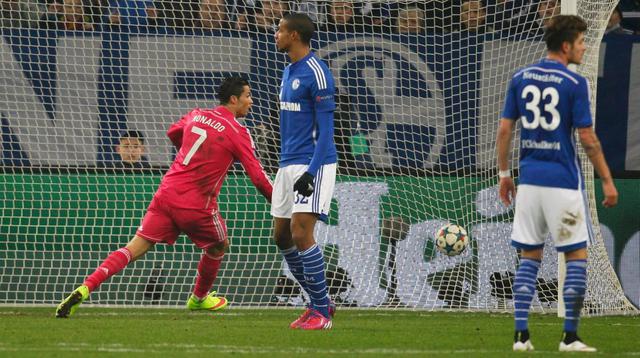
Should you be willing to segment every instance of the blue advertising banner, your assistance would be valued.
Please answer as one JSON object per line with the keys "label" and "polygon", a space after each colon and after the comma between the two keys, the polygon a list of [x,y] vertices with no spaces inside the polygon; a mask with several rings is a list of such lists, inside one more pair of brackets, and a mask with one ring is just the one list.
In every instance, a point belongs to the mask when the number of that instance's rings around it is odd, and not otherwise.
{"label": "blue advertising banner", "polygon": [[[254,35],[230,31],[187,33],[148,33],[134,32],[75,33],[41,30],[5,30],[0,42],[0,74],[4,83],[0,88],[0,115],[2,135],[2,160],[5,165],[29,165],[102,166],[114,161],[114,142],[125,128],[142,130],[147,138],[150,163],[160,166],[168,165],[173,154],[164,134],[167,127],[190,108],[215,106],[215,83],[229,74],[243,74],[253,85],[254,109],[248,120],[249,126],[274,122],[280,74],[288,62],[285,54],[276,52],[272,34]],[[493,167],[493,134],[502,104],[501,98],[511,71],[496,72],[504,61],[521,66],[512,57],[530,62],[545,53],[543,43],[528,41],[515,42],[461,33],[433,36],[323,34],[312,45],[333,70],[339,96],[345,103],[348,132],[363,135],[370,143],[371,154],[362,159],[378,167],[396,169],[439,169],[444,171]],[[639,37],[623,36],[604,40],[598,83],[597,129],[613,172],[640,170],[640,104],[630,99],[640,90],[640,55],[634,50],[640,43]],[[509,57],[511,47],[520,54]]]}

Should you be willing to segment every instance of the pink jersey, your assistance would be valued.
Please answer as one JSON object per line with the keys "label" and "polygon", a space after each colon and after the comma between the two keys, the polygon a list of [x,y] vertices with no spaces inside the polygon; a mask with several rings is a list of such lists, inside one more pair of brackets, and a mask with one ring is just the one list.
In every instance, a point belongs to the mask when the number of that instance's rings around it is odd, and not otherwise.
{"label": "pink jersey", "polygon": [[272,192],[272,184],[254,153],[255,147],[249,131],[237,121],[232,113],[222,105],[212,109],[194,109],[169,128],[167,135],[179,151],[169,170],[165,175],[156,194],[164,197],[173,207],[191,209],[207,209],[215,205],[220,189],[229,169],[236,160],[241,162],[253,183],[270,203]]}

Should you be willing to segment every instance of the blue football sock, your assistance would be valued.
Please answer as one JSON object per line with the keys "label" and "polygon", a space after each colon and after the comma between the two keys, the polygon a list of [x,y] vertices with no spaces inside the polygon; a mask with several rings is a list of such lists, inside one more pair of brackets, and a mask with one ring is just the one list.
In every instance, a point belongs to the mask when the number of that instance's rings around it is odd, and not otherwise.
{"label": "blue football sock", "polygon": [[307,286],[307,291],[311,299],[314,310],[315,309],[326,317],[329,317],[328,306],[329,308],[329,298],[326,284],[324,259],[322,253],[317,244],[315,244],[307,250],[299,252],[302,260],[304,269],[304,276]]}
{"label": "blue football sock", "polygon": [[516,274],[513,286],[514,303],[515,311],[515,331],[521,331],[528,330],[528,318],[530,306],[536,290],[536,281],[538,272],[540,265],[540,261],[526,258],[522,258]]}
{"label": "blue football sock", "polygon": [[308,292],[303,270],[303,265],[302,260],[299,254],[297,247],[295,245],[290,248],[282,250],[281,248],[280,252],[286,261],[290,271],[295,278],[298,282],[304,291]]}
{"label": "blue football sock", "polygon": [[564,332],[577,332],[580,314],[586,290],[587,272],[587,261],[583,259],[581,260],[575,260],[567,261],[566,266],[566,276],[563,290],[563,294],[565,305],[565,311]]}

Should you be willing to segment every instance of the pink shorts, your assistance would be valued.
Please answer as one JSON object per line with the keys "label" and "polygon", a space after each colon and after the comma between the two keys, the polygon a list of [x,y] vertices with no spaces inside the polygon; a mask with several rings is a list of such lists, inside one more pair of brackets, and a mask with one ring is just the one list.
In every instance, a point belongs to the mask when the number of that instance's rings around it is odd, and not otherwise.
{"label": "pink shorts", "polygon": [[172,207],[165,199],[160,196],[154,196],[149,206],[140,226],[135,234],[153,243],[166,243],[170,245],[174,244],[181,232],[184,232],[195,245],[201,249],[205,250],[211,246],[225,241],[227,237],[227,230],[226,225],[218,210],[217,205],[214,208],[205,210],[185,209]]}

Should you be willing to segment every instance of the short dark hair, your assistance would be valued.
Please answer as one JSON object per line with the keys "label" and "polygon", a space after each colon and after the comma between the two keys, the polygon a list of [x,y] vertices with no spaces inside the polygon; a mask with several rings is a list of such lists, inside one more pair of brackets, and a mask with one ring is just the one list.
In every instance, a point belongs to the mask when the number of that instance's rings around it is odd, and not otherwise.
{"label": "short dark hair", "polygon": [[618,13],[618,14],[620,18],[620,20],[623,20],[624,19],[623,14],[619,6],[616,6],[613,11],[612,13]]}
{"label": "short dark hair", "polygon": [[221,83],[218,88],[217,97],[222,105],[227,104],[232,96],[240,97],[244,89],[244,86],[250,86],[247,80],[241,77],[237,76],[232,76],[224,79]]}
{"label": "short dark hair", "polygon": [[301,13],[287,13],[283,18],[287,23],[287,28],[289,31],[296,32],[299,34],[301,40],[304,44],[309,45],[315,31],[315,25],[312,19],[308,15]]}
{"label": "short dark hair", "polygon": [[119,141],[120,143],[123,138],[137,138],[143,145],[145,140],[142,132],[137,130],[126,130],[128,131],[124,131],[120,134]]}
{"label": "short dark hair", "polygon": [[552,18],[545,30],[544,37],[548,51],[560,51],[564,42],[568,42],[573,43],[578,37],[580,33],[584,33],[587,29],[587,24],[581,17],[574,15],[559,15]]}

